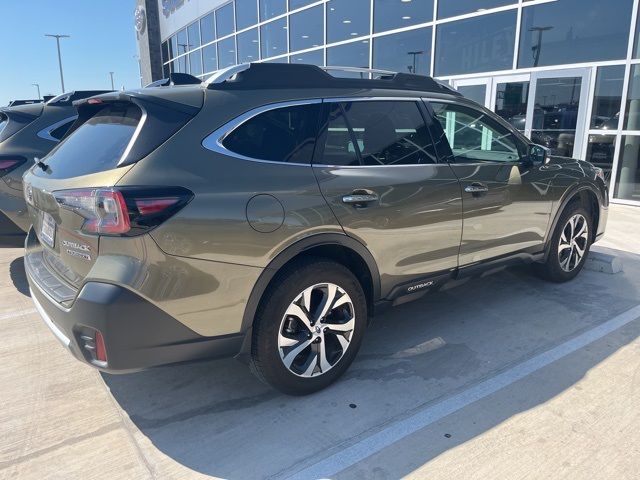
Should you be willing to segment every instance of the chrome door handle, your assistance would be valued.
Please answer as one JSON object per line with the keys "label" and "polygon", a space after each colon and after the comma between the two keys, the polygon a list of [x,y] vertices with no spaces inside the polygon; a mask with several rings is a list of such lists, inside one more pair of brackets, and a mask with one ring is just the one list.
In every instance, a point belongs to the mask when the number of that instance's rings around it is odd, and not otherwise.
{"label": "chrome door handle", "polygon": [[483,193],[488,191],[488,187],[486,185],[479,183],[473,183],[469,185],[467,185],[464,189],[464,191],[468,193]]}
{"label": "chrome door handle", "polygon": [[342,198],[342,202],[346,204],[351,204],[355,206],[365,206],[369,203],[378,201],[379,198],[377,194],[372,192],[370,193],[357,193],[353,193],[348,195],[344,195]]}

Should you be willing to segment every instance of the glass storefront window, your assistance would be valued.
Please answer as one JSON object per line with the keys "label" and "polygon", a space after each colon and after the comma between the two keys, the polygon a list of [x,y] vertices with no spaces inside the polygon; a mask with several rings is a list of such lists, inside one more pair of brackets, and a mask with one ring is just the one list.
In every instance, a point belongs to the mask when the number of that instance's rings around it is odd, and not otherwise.
{"label": "glass storefront window", "polygon": [[623,83],[625,70],[624,65],[612,66],[599,67],[597,71],[595,90],[593,102],[592,114],[590,122],[590,128],[602,130],[616,130],[618,127],[622,96]]}
{"label": "glass storefront window", "polygon": [[615,5],[599,0],[563,0],[523,8],[522,14],[518,63],[519,68],[605,60],[626,59],[629,34],[628,28],[622,26],[629,24],[633,0],[618,0]]}
{"label": "glass storefront window", "polygon": [[261,26],[261,52],[262,58],[267,58],[287,53],[287,22],[286,18],[281,18],[281,19],[273,21]]}
{"label": "glass storefront window", "polygon": [[175,58],[179,53],[178,54],[177,39],[177,35],[173,35],[170,39],[169,44],[169,52],[170,58]]}
{"label": "glass storefront window", "polygon": [[236,52],[235,37],[231,37],[226,39],[219,41],[217,45],[218,47],[217,55],[218,59],[219,69],[225,68],[229,66],[237,65],[236,56]]}
{"label": "glass storefront window", "polygon": [[307,9],[295,14],[291,15],[289,19],[290,50],[295,51],[322,46],[324,42],[324,9],[322,5]]}
{"label": "glass storefront window", "polygon": [[[333,47],[327,49],[327,65],[364,68],[369,68],[369,40],[364,40]],[[334,71],[328,72],[334,76],[364,78],[368,78],[368,74]]]}
{"label": "glass storefront window", "polygon": [[238,63],[248,63],[257,61],[259,58],[258,29],[255,28],[237,35]]}
{"label": "glass storefront window", "polygon": [[525,131],[525,125],[529,92],[529,81],[516,81],[512,82],[497,83],[496,88],[496,95],[494,111],[518,130]]}
{"label": "glass storefront window", "polygon": [[640,14],[637,19],[637,21],[635,29],[635,43],[633,53],[633,58],[640,58]]}
{"label": "glass storefront window", "polygon": [[202,50],[197,50],[190,53],[189,56],[190,71],[191,75],[197,76],[203,74],[202,65]]}
{"label": "glass storefront window", "polygon": [[479,85],[466,85],[457,87],[457,91],[467,98],[485,107],[486,91],[486,84],[481,84]]}
{"label": "glass storefront window", "polygon": [[218,69],[217,62],[217,49],[215,44],[205,46],[202,50],[203,60],[203,69],[204,73],[210,73]]}
{"label": "glass storefront window", "polygon": [[230,34],[235,31],[234,20],[234,14],[233,3],[229,3],[215,11],[216,23],[216,30],[217,38],[221,38]]}
{"label": "glass storefront window", "polygon": [[438,3],[438,18],[444,18],[475,12],[480,12],[487,9],[506,5],[518,3],[517,0],[440,0]]}
{"label": "glass storefront window", "polygon": [[624,129],[631,130],[640,130],[640,65],[633,65],[631,69],[631,76],[629,82],[626,104],[626,109],[624,123]]}
{"label": "glass storefront window", "polygon": [[189,49],[186,29],[181,29],[177,34],[177,49],[175,53],[177,55],[186,53]]}
{"label": "glass storefront window", "polygon": [[359,36],[370,34],[370,16],[371,0],[331,0],[326,4],[327,12],[327,42],[331,43],[352,38]]}
{"label": "glass storefront window", "polygon": [[170,58],[169,54],[168,43],[166,40],[165,42],[163,42],[161,46],[162,54],[162,58],[163,62],[167,62]]}
{"label": "glass storefront window", "polygon": [[259,0],[260,8],[260,20],[265,21],[285,13],[286,11],[286,0]]}
{"label": "glass storefront window", "polygon": [[201,45],[200,41],[200,37],[199,22],[194,22],[193,24],[189,25],[187,29],[188,37],[189,50],[193,50]]}
{"label": "glass storefront window", "polygon": [[211,42],[215,40],[215,31],[214,14],[212,13],[207,15],[200,20],[200,26],[202,45],[206,44]]}
{"label": "glass storefront window", "polygon": [[174,60],[173,65],[173,72],[182,73],[189,73],[188,66],[188,59],[186,55],[184,55]]}
{"label": "glass storefront window", "polygon": [[430,70],[431,48],[431,28],[429,27],[375,38],[373,46],[373,67],[388,70],[407,73],[415,73],[428,75]]}
{"label": "glass storefront window", "polygon": [[380,32],[419,24],[431,21],[433,17],[433,0],[404,1],[400,0],[374,0],[374,32]]}
{"label": "glass storefront window", "polygon": [[611,176],[614,154],[616,143],[616,135],[598,135],[589,135],[588,140],[587,151],[585,160],[598,167],[602,168],[604,172],[607,184],[609,184]]}
{"label": "glass storefront window", "polygon": [[474,73],[488,71],[512,69],[513,54],[515,41],[516,11],[507,11],[494,14],[481,16],[439,25],[436,33],[435,72],[436,76]]}
{"label": "glass storefront window", "polygon": [[163,76],[164,78],[168,78],[169,77],[171,72],[170,65],[171,64],[166,64],[164,65],[163,66]]}
{"label": "glass storefront window", "polygon": [[289,11],[299,8],[303,7],[312,3],[316,2],[318,0],[289,0]]}
{"label": "glass storefront window", "polygon": [[292,55],[290,57],[290,63],[302,63],[315,65],[322,66],[324,65],[324,50],[320,49],[322,50],[317,50],[300,54]]}
{"label": "glass storefront window", "polygon": [[237,30],[242,30],[258,23],[258,0],[236,0],[236,24]]}
{"label": "glass storefront window", "polygon": [[640,201],[640,136],[632,136],[628,135],[622,137],[620,152],[618,160],[616,182],[614,190],[614,197],[620,199],[636,201]]}

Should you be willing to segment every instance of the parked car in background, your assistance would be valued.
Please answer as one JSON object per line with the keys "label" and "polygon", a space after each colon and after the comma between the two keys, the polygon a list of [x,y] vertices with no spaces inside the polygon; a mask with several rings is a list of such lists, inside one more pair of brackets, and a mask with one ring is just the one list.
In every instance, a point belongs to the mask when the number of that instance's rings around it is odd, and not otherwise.
{"label": "parked car in background", "polygon": [[23,174],[34,161],[43,157],[58,144],[77,117],[77,112],[71,102],[108,92],[104,90],[74,91],[55,97],[44,103],[40,102],[10,107],[0,108],[0,236],[4,239],[23,235],[31,224],[23,197],[22,178]]}
{"label": "parked car in background", "polygon": [[237,66],[219,72],[202,84],[160,87],[101,95],[78,104],[79,118],[63,142],[25,174],[24,191],[33,225],[26,240],[25,266],[34,304],[53,333],[79,360],[108,372],[124,372],[157,365],[214,356],[234,355],[247,360],[258,377],[283,392],[303,395],[325,387],[342,375],[355,357],[370,319],[379,308],[417,298],[452,281],[515,263],[530,262],[543,277],[559,283],[574,278],[583,267],[591,244],[605,234],[608,200],[601,170],[582,160],[552,158],[498,116],[430,78],[400,73],[373,79],[337,78],[312,65],[263,63]]}

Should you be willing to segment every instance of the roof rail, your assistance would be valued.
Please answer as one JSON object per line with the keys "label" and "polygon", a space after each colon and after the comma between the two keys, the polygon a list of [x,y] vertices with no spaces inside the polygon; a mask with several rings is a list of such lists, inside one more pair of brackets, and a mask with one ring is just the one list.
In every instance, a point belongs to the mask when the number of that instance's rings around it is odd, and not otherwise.
{"label": "roof rail", "polygon": [[[384,89],[407,90],[438,93],[461,96],[459,92],[444,84],[428,76],[405,73],[400,73],[376,69],[366,69],[354,67],[322,67],[306,64],[262,63],[246,63],[221,70],[204,81],[202,85],[209,89],[226,90],[274,89],[329,88],[356,89]],[[333,76],[324,70],[338,70],[355,73],[367,73],[367,78],[347,78]],[[376,78],[369,78],[369,74],[380,75]]]}
{"label": "roof rail", "polygon": [[200,79],[192,75],[184,73],[172,72],[174,73],[170,73],[169,77],[157,80],[145,86],[144,88],[160,87],[176,85],[198,85],[202,83]]}

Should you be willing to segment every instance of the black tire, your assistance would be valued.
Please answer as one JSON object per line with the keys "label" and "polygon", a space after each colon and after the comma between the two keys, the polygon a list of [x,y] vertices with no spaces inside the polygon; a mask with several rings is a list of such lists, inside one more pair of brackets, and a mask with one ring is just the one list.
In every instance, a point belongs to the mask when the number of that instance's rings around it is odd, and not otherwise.
{"label": "black tire", "polygon": [[[571,280],[577,276],[584,266],[592,243],[593,233],[593,222],[590,214],[579,202],[573,202],[568,205],[562,213],[554,231],[549,244],[545,263],[534,264],[534,269],[539,276],[550,281],[560,283]],[[569,271],[563,269],[559,252],[560,245],[563,232],[568,226],[568,221],[577,215],[581,215],[585,219],[588,231],[586,240],[584,244],[584,253],[577,264]],[[569,264],[573,263],[570,259]]]}
{"label": "black tire", "polygon": [[[327,259],[313,259],[303,262],[298,262],[286,268],[275,277],[256,316],[253,328],[251,354],[251,368],[254,374],[265,383],[286,394],[293,395],[305,395],[323,389],[338,379],[347,369],[355,357],[360,346],[367,322],[367,303],[362,287],[356,277],[342,265]],[[292,322],[289,315],[285,320],[285,314],[299,295],[307,289],[325,283],[334,284],[347,294],[352,302],[344,307],[355,320],[353,330],[349,333],[340,333],[344,337],[349,339],[348,347],[343,349],[333,332],[324,333],[318,344],[306,347],[295,358],[307,359],[306,365],[314,369],[311,376],[301,376],[288,369],[280,355],[286,356],[287,351],[279,346],[280,333],[294,331],[304,339],[321,333],[314,333],[315,326],[311,327],[312,334],[308,333],[309,327],[295,318],[293,326],[286,330],[287,321]],[[318,349],[325,338],[324,346],[328,353],[323,357],[328,359],[330,343],[337,360],[324,373],[320,367]],[[321,309],[320,300],[310,301],[312,313],[308,317],[315,317]],[[318,355],[316,367],[311,367],[313,355]],[[318,320],[316,325],[332,325]],[[336,298],[343,293],[338,292]],[[295,361],[291,365],[296,368]]]}

